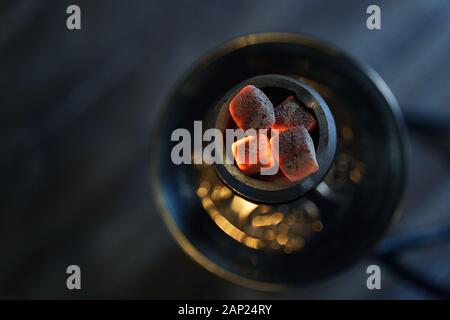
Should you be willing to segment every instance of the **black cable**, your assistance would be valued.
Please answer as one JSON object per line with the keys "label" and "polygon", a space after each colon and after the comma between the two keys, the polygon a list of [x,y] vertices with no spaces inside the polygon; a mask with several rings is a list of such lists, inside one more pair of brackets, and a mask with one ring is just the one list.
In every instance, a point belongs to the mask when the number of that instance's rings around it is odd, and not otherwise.
{"label": "black cable", "polygon": [[415,249],[419,247],[436,244],[441,242],[450,240],[450,222],[442,225],[436,225],[420,230],[390,237],[383,241],[376,251],[377,258],[398,276],[436,297],[443,299],[450,299],[450,287],[438,283],[422,272],[417,271],[410,267],[405,265],[399,261],[399,256],[407,250]]}
{"label": "black cable", "polygon": [[446,223],[441,225],[436,225],[411,232],[399,235],[390,236],[379,245],[376,251],[378,255],[385,255],[393,253],[402,252],[420,247],[434,244],[449,240],[450,240],[450,223]]}
{"label": "black cable", "polygon": [[404,112],[404,119],[409,131],[423,136],[433,142],[433,145],[441,148],[445,153],[447,157],[450,157],[450,116],[443,114],[434,112],[424,111],[426,108],[419,108],[406,108]]}
{"label": "black cable", "polygon": [[438,283],[422,272],[419,272],[399,262],[396,254],[388,254],[384,255],[379,255],[378,257],[383,264],[385,265],[398,276],[422,289],[429,293],[435,297],[442,299],[450,299],[450,288],[449,288]]}

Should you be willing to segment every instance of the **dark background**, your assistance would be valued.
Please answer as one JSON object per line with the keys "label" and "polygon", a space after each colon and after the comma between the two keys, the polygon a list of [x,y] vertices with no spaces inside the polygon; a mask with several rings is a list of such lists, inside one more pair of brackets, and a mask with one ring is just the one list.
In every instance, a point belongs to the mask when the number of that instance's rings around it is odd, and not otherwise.
{"label": "dark background", "polygon": [[[444,119],[450,117],[450,2],[445,0],[401,1],[218,1],[61,1],[1,1],[0,6],[0,144],[1,148],[0,167],[0,298],[352,298],[434,298],[429,294],[382,266],[382,291],[369,291],[366,287],[366,266],[379,261],[369,257],[345,272],[310,287],[280,294],[267,294],[232,285],[208,273],[183,254],[169,235],[151,200],[149,188],[148,166],[153,157],[147,153],[154,138],[150,134],[159,109],[170,90],[188,69],[206,53],[233,37],[255,32],[284,31],[305,33],[327,41],[369,64],[381,74],[396,96],[405,112]],[[394,235],[448,222],[450,217],[450,182],[449,153],[437,146],[445,138],[412,134],[411,159],[403,215],[389,233]],[[405,254],[403,261],[415,269],[425,272],[438,283],[450,285],[450,244],[446,242]],[[69,31],[66,27],[66,6],[77,3],[82,9],[82,31]],[[82,291],[66,290],[66,266],[76,264],[82,268]],[[382,30],[371,31],[366,28],[366,9],[371,3],[381,6]]]}

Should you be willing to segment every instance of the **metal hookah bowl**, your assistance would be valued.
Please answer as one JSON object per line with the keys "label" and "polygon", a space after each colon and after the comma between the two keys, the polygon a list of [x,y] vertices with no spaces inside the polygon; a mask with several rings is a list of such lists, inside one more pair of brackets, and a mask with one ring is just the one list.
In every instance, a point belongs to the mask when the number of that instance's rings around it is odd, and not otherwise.
{"label": "metal hookah bowl", "polygon": [[[237,284],[264,290],[275,290],[308,284],[334,274],[354,263],[373,249],[393,220],[402,196],[405,176],[405,131],[398,104],[386,84],[371,68],[352,59],[336,48],[312,38],[297,34],[270,33],[249,35],[230,41],[200,61],[176,86],[165,104],[154,135],[159,140],[151,147],[151,184],[153,196],[168,228],[183,250],[198,263],[210,271]],[[193,132],[193,121],[200,120],[212,127],[222,129],[227,120],[226,103],[236,90],[251,82],[265,90],[294,94],[304,103],[314,105],[319,129],[314,138],[321,170],[298,184],[290,184],[285,181],[251,181],[237,173],[231,166],[200,165],[174,165],[171,160],[171,150],[174,145],[170,138],[174,129],[183,128]]]}

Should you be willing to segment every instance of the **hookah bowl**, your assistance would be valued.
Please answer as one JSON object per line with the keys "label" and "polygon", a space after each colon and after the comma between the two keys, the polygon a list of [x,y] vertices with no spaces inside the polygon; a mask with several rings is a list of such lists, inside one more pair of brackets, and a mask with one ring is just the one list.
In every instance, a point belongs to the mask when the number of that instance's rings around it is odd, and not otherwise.
{"label": "hookah bowl", "polygon": [[[158,140],[152,147],[152,160],[150,171],[152,194],[168,228],[183,250],[206,269],[234,283],[262,290],[279,290],[291,287],[300,287],[325,278],[346,268],[371,251],[387,230],[396,215],[404,188],[406,156],[406,139],[404,125],[398,104],[390,90],[377,73],[367,66],[357,62],[332,46],[303,35],[279,33],[250,34],[230,41],[202,60],[178,83],[166,102],[154,133]],[[270,182],[240,176],[232,165],[174,165],[171,160],[171,133],[178,128],[185,128],[192,132],[194,120],[201,120],[209,126],[222,129],[227,120],[226,105],[235,92],[245,84],[254,84],[269,91],[293,94],[304,103],[317,106],[314,112],[319,124],[315,139],[320,170],[300,183]]]}

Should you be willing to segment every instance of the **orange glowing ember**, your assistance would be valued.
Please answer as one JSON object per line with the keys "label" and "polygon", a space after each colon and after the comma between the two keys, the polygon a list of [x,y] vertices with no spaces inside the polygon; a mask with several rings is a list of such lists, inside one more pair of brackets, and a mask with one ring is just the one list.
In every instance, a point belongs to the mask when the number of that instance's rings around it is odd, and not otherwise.
{"label": "orange glowing ember", "polygon": [[256,129],[272,127],[275,121],[275,117],[273,105],[266,95],[259,89],[252,85],[247,85],[237,93],[230,103],[229,108],[230,113],[234,121],[235,121],[239,128],[246,130],[251,128]]}
{"label": "orange glowing ember", "polygon": [[316,159],[313,141],[305,127],[301,126],[297,126],[280,132],[280,134],[271,138],[271,145],[274,139],[279,139],[278,143],[279,147],[278,153],[274,148],[274,158],[278,159],[279,166],[284,175],[291,181],[298,181],[317,171],[319,167]]}
{"label": "orange glowing ember", "polygon": [[[232,149],[236,165],[244,174],[249,175],[258,173],[262,167],[270,167],[277,161],[280,169],[287,178],[292,181],[299,181],[317,171],[319,167],[316,158],[313,140],[309,134],[317,125],[316,119],[294,96],[290,96],[275,108],[267,96],[259,89],[251,85],[247,85],[236,94],[229,105],[229,111],[237,126],[243,130],[272,128],[280,130],[279,135],[273,135],[269,141],[267,136],[261,134],[257,136],[250,135],[233,143]],[[278,151],[273,147],[278,143]]]}
{"label": "orange glowing ember", "polygon": [[241,171],[247,175],[251,175],[259,172],[262,167],[267,167],[271,166],[273,161],[270,143],[266,135],[261,134],[257,136],[248,136],[237,141],[232,144],[232,150],[236,164]]}
{"label": "orange glowing ember", "polygon": [[275,109],[275,116],[276,120],[273,126],[273,128],[281,130],[285,130],[294,127],[299,126],[303,126],[310,132],[317,126],[317,122],[313,115],[310,114],[305,106],[301,105],[297,99],[293,96],[291,96],[286,99],[279,105]]}

